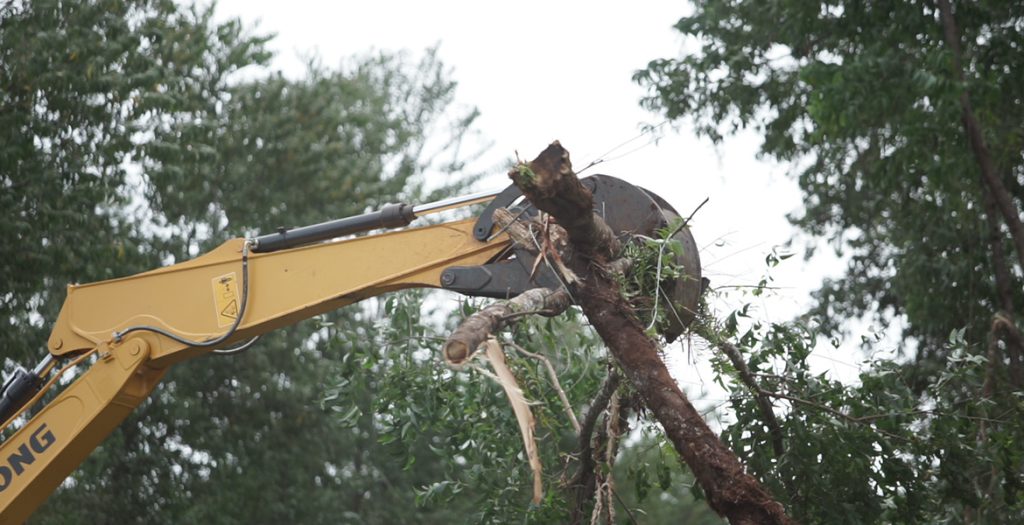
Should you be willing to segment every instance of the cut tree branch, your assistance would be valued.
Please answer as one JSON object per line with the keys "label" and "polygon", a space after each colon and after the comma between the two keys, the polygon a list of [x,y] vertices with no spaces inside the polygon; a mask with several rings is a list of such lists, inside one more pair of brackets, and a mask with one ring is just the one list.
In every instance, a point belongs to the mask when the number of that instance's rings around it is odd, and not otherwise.
{"label": "cut tree branch", "polygon": [[519,316],[515,314],[526,311],[536,311],[548,316],[560,314],[569,306],[571,301],[567,292],[563,290],[553,290],[545,288],[537,288],[525,292],[511,299],[492,304],[466,318],[448,338],[442,349],[446,361],[451,365],[457,367],[465,363],[477,349],[490,336],[503,328],[510,321]]}
{"label": "cut tree branch", "polygon": [[667,436],[695,476],[713,509],[734,524],[793,524],[782,507],[755,478],[745,471],[737,456],[722,443],[682,392],[661,359],[657,343],[646,335],[632,308],[625,300],[617,282],[601,267],[617,256],[620,246],[610,228],[593,213],[593,198],[573,173],[567,151],[556,141],[530,163],[517,165],[508,175],[538,209],[549,214],[567,230],[571,242],[580,257],[571,267],[582,280],[575,292],[579,304],[652,414],[661,424]]}
{"label": "cut tree branch", "polygon": [[528,164],[519,163],[509,174],[515,185],[519,187],[536,208],[552,215],[567,232],[575,248],[584,251],[585,255],[600,256],[610,260],[618,253],[620,246],[615,234],[603,220],[595,220],[593,212],[593,198],[591,192],[582,185],[572,170],[568,152],[556,141]]}

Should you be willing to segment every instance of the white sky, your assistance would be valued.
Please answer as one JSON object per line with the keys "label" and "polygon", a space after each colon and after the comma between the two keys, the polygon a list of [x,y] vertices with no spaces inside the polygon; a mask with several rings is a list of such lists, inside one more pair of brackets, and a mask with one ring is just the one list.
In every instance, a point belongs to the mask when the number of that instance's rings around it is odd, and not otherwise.
{"label": "white sky", "polygon": [[[524,158],[532,158],[556,138],[571,152],[577,170],[634,137],[588,173],[607,173],[656,192],[686,217],[707,196],[710,200],[694,219],[693,233],[701,250],[702,266],[714,285],[756,285],[765,272],[764,256],[794,234],[785,216],[801,207],[800,193],[784,167],[755,160],[759,139],[749,134],[733,138],[717,149],[708,141],[696,138],[685,125],[678,133],[668,129],[658,144],[649,144],[649,137],[638,137],[641,123],[658,124],[662,118],[642,110],[637,103],[644,91],[631,81],[632,74],[652,59],[678,56],[684,43],[671,26],[690,9],[683,3],[660,0],[640,2],[579,1],[563,2],[524,0],[513,3],[378,0],[373,2],[344,2],[223,0],[218,3],[219,17],[238,16],[250,27],[277,34],[271,46],[278,54],[272,66],[290,76],[302,75],[306,58],[316,54],[326,67],[341,63],[342,58],[374,49],[419,51],[440,43],[440,58],[453,69],[458,103],[479,108],[482,114],[476,126],[493,145],[480,167],[495,167],[478,189],[501,188],[509,183],[499,167],[517,151]],[[773,272],[778,296],[757,300],[762,319],[785,321],[808,304],[808,292],[817,287],[826,273],[839,270],[835,260],[804,263],[801,256],[791,258]],[[846,377],[859,358],[826,346],[816,351],[823,367]],[[678,369],[686,361],[682,356],[673,368],[690,390],[692,375]],[[751,299],[739,297],[716,306],[726,312]]]}

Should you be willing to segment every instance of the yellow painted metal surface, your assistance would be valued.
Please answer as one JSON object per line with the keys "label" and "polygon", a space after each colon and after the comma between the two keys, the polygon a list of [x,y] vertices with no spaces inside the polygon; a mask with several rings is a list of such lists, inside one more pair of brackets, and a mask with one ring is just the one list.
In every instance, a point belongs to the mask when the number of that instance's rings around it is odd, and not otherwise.
{"label": "yellow painted metal surface", "polygon": [[[267,253],[252,253],[249,259],[249,294],[246,312],[236,335],[224,344],[236,342],[384,292],[411,287],[439,287],[440,273],[449,266],[470,266],[486,263],[509,244],[505,237],[484,244],[472,237],[473,219]],[[232,323],[231,302],[241,298],[241,263],[242,239],[235,239],[194,260],[131,277],[72,287],[49,340],[50,353],[58,355],[81,351],[110,340],[113,333],[135,325],[153,325],[192,340],[206,340],[223,334]],[[153,359],[160,363],[170,362],[202,351],[161,337],[154,340]]]}
{"label": "yellow painted metal surface", "polygon": [[[137,325],[151,325],[198,342],[225,334],[241,310],[243,279],[241,260],[244,239],[235,239],[194,260],[125,278],[71,287],[48,342],[52,355],[68,356],[99,348],[97,361],[23,427],[0,445],[0,525],[19,523],[29,516],[118,424],[151,392],[170,364],[211,350],[192,347],[150,332],[130,332],[121,342],[114,340],[113,333]],[[510,245],[506,236],[482,243],[471,235],[476,220],[472,219],[249,256],[248,303],[236,333],[223,346],[374,296],[402,288],[440,286],[441,271],[451,266],[474,266],[490,261]]]}
{"label": "yellow painted metal surface", "polygon": [[104,347],[99,350],[97,360],[92,366],[29,422],[0,446],[0,481],[3,487],[0,491],[0,525],[22,523],[125,417],[147,397],[166,370],[148,368],[145,364],[149,356],[149,347],[143,338],[137,338],[113,348]]}

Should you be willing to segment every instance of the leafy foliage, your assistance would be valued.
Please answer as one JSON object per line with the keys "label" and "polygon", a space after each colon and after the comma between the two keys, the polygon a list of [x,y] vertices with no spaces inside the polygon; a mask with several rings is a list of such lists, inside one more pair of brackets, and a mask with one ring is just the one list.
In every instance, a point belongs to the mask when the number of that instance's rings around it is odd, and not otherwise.
{"label": "leafy foliage", "polygon": [[[989,362],[984,350],[964,342],[962,330],[951,335],[946,343],[949,356],[937,380],[919,395],[904,364],[886,359],[867,359],[856,384],[849,385],[830,378],[828,373],[814,373],[808,359],[819,334],[803,325],[789,323],[758,326],[731,335],[738,342],[748,367],[759,377],[759,387],[772,397],[787,446],[783,456],[777,456],[771,445],[771,433],[750,390],[740,382],[733,365],[721,355],[714,359],[719,381],[731,391],[731,408],[737,420],[724,431],[723,438],[744,458],[745,464],[770,484],[774,493],[786,501],[798,519],[806,523],[923,522],[958,522],[966,517],[992,523],[1015,523],[1024,516],[1021,494],[1021,452],[1016,444],[1024,434],[1020,418],[1024,400],[1017,391],[987,395],[978,391],[988,374]],[[728,323],[721,328],[723,335],[730,333]],[[806,482],[811,472],[815,482]]]}
{"label": "leafy foliage", "polygon": [[[514,415],[498,383],[474,368],[458,373],[443,365],[439,357],[445,337],[459,317],[474,313],[476,304],[468,301],[443,327],[427,320],[440,312],[425,311],[423,292],[403,292],[383,299],[379,320],[370,334],[337,332],[328,345],[345,350],[346,365],[324,403],[355,428],[374,429],[362,446],[424,476],[428,481],[417,489],[416,500],[419,510],[437,518],[448,516],[474,523],[555,523],[568,521],[570,505],[564,483],[576,466],[577,438],[543,364],[514,350],[516,344],[550,359],[574,411],[581,413],[599,387],[608,369],[608,355],[580,312],[572,308],[557,318],[526,317],[507,335],[505,352],[536,418],[536,433],[544,471],[545,498],[540,506],[531,506],[531,476]],[[616,465],[616,486],[622,503],[653,524],[668,516],[693,516],[693,523],[721,523],[714,513],[681,490],[680,483],[693,484],[670,445],[659,440],[647,414],[639,413],[629,418],[641,439],[626,438]],[[368,406],[357,402],[368,390],[371,394]],[[364,345],[367,335],[375,344]]]}
{"label": "leafy foliage", "polygon": [[680,241],[673,239],[673,235],[686,225],[681,218],[676,222],[658,230],[655,238],[643,236],[636,236],[623,246],[622,256],[631,262],[630,270],[623,275],[620,285],[624,293],[636,311],[641,322],[649,328],[648,333],[653,336],[664,331],[679,314],[672,303],[670,294],[666,294],[664,290],[671,289],[676,279],[682,277],[682,268],[677,262],[682,254],[683,246]]}
{"label": "leafy foliage", "polygon": [[[116,277],[187,259],[233,235],[355,214],[404,193],[413,198],[423,194],[419,174],[427,167],[445,172],[464,168],[456,146],[476,113],[451,111],[455,85],[432,51],[416,62],[402,55],[366,56],[333,71],[312,64],[306,79],[251,75],[244,81],[233,73],[266,63],[265,38],[246,34],[237,20],[214,24],[212,9],[143,1],[7,3],[0,19],[0,123],[4,134],[0,151],[1,246],[7,256],[0,265],[3,286],[0,339],[8,358],[30,363],[36,360],[67,283]],[[326,343],[336,331],[367,336],[371,320],[350,311],[266,337],[243,358],[195,360],[173,369],[152,398],[121,426],[32,518],[32,523],[335,522],[407,522],[414,508],[413,488],[431,477],[429,460],[411,471],[393,467],[372,446],[371,429],[355,429],[317,404],[348,359]],[[351,400],[368,406],[371,388]],[[428,521],[455,509],[443,509],[417,518]]]}
{"label": "leafy foliage", "polygon": [[0,282],[4,283],[0,304],[0,344],[11,359],[35,358],[47,333],[45,321],[55,318],[66,283],[94,281],[140,271],[158,264],[168,254],[168,246],[156,244],[132,212],[131,165],[147,156],[145,144],[174,143],[190,149],[199,145],[182,141],[176,125],[183,120],[211,121],[222,96],[226,93],[228,76],[244,67],[264,63],[269,56],[262,46],[266,39],[245,34],[237,21],[213,25],[211,10],[180,7],[172,1],[44,2],[7,2],[0,9],[0,188],[0,249],[5,255],[0,262]]}
{"label": "leafy foliage", "polygon": [[[959,83],[933,2],[831,3],[780,1],[754,4],[717,1],[698,2],[693,13],[677,22],[676,28],[699,46],[699,51],[676,59],[654,60],[634,78],[651,90],[644,104],[674,119],[691,119],[699,131],[719,142],[727,132],[749,127],[763,136],[762,154],[795,163],[807,208],[791,219],[806,232],[827,238],[850,260],[846,277],[826,282],[818,293],[816,313],[828,332],[839,332],[842,320],[874,313],[880,321],[906,315],[908,335],[922,341],[922,359],[936,353],[936,366],[943,361],[942,342],[951,330],[966,325],[970,339],[980,341],[997,306],[977,166],[968,147],[960,118],[959,94],[966,89],[979,116],[996,165],[1021,206],[1024,159],[1020,154],[1024,131],[1024,89],[1015,74],[1024,64],[1024,51],[1018,46],[1022,7],[1018,2],[958,2],[955,15],[961,31],[968,74],[964,84]],[[1017,305],[1022,301],[1020,278],[1013,278]]]}
{"label": "leafy foliage", "polygon": [[[564,521],[568,509],[559,484],[566,455],[575,450],[575,435],[542,364],[519,354],[507,346],[506,353],[528,400],[536,402],[533,408],[545,477],[545,499],[540,507],[530,507],[532,475],[525,459],[517,424],[499,384],[473,369],[460,374],[447,368],[439,358],[445,327],[423,322],[422,293],[404,293],[384,299],[382,322],[375,327],[376,343],[370,348],[353,346],[354,362],[376,380],[372,404],[357,413],[372,420],[378,442],[404,461],[406,469],[419,469],[424,454],[444,467],[418,490],[417,503],[424,509],[464,508],[467,512],[461,517],[479,523],[506,523],[511,520],[544,523]],[[550,358],[574,407],[584,406],[604,376],[604,353],[579,313],[572,311],[566,319],[525,320],[512,336],[521,345]],[[342,374],[328,402],[339,414],[353,411],[349,393],[365,388],[364,382]],[[348,345],[349,335],[340,334],[335,344]],[[468,314],[475,309],[469,302],[460,313]]]}
{"label": "leafy foliage", "polygon": [[[714,525],[726,522],[700,500],[701,496],[692,475],[681,462],[672,444],[665,439],[659,427],[649,424],[640,424],[637,442],[625,448],[616,463],[615,472],[616,490],[623,506],[630,509],[637,522],[657,524],[664,523],[683,523],[697,525]],[[623,511],[619,510],[620,522],[632,523],[627,515],[622,517]],[[693,493],[687,491],[688,486]]]}
{"label": "leafy foliage", "polygon": [[[426,198],[420,173],[428,169],[454,174],[466,168],[459,146],[477,113],[451,111],[455,86],[432,51],[416,63],[404,55],[364,56],[331,71],[313,62],[302,79],[242,70],[267,63],[266,37],[247,34],[236,20],[214,24],[212,9],[154,0],[9,3],[0,8],[0,140],[1,245],[8,256],[0,264],[4,356],[22,362],[36,359],[67,283],[117,277],[192,257],[232,236],[359,213],[401,195]],[[392,296],[269,335],[243,357],[199,359],[175,366],[150,400],[113,433],[31,519],[31,523],[367,523],[508,522],[512,515],[536,524],[563,521],[568,508],[559,483],[577,441],[542,365],[517,353],[509,357],[529,398],[541,402],[534,409],[546,467],[547,498],[539,507],[527,507],[530,476],[512,415],[497,386],[480,373],[455,374],[436,360],[439,313],[422,307],[437,301],[418,292]],[[512,337],[532,350],[544,352],[555,364],[574,409],[584,408],[606,372],[604,351],[575,311],[567,319],[525,320]],[[650,491],[643,473],[655,468],[663,480],[669,469],[648,458],[622,478],[624,485],[637,478],[639,503]],[[687,507],[691,501],[675,497],[661,512]],[[447,194],[470,179],[435,190]]]}
{"label": "leafy foliage", "polygon": [[[825,282],[809,315],[793,323],[758,322],[741,308],[718,326],[720,340],[732,342],[742,353],[759,386],[744,385],[733,362],[722,357],[717,364],[720,381],[731,390],[737,421],[724,432],[731,445],[805,523],[915,522],[1015,523],[1021,520],[1021,451],[1021,395],[1008,380],[1007,347],[989,334],[993,315],[1008,303],[996,287],[998,249],[1013,254],[1004,230],[991,235],[986,211],[979,169],[963,130],[961,95],[970,98],[995,166],[1018,211],[1024,203],[1024,158],[1020,154],[1024,131],[1024,89],[1016,73],[1024,63],[1024,49],[1019,44],[1023,11],[1020,2],[956,2],[953,11],[963,52],[963,81],[945,39],[936,2],[735,2],[703,0],[675,26],[696,50],[679,58],[654,60],[634,78],[650,90],[644,104],[676,120],[686,119],[715,142],[743,128],[762,135],[761,154],[792,163],[806,207],[790,219],[806,233],[827,240],[849,262],[845,277]],[[855,384],[839,383],[809,366],[807,357],[820,341],[839,341],[848,320],[866,317],[884,325],[900,319],[905,332],[896,349],[913,361],[867,360]],[[770,429],[755,397],[759,388],[772,398],[786,448],[781,456],[773,450]],[[1023,289],[1020,268],[1010,268],[1008,295],[1019,311]],[[865,350],[887,349],[888,343],[864,339]]]}

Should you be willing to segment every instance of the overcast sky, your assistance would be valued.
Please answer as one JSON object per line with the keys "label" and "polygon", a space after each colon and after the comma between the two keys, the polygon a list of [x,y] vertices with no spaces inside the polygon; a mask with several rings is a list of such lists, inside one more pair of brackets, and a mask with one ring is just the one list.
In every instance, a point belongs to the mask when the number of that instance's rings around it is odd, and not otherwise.
{"label": "overcast sky", "polygon": [[[493,168],[479,189],[499,188],[509,183],[499,167],[516,152],[530,159],[556,138],[570,151],[576,168],[603,157],[607,160],[589,172],[613,175],[658,193],[686,217],[705,198],[711,199],[694,219],[693,234],[700,248],[704,272],[714,286],[755,285],[765,273],[765,255],[786,243],[794,233],[785,216],[801,208],[800,194],[785,167],[755,159],[759,139],[751,134],[737,136],[718,147],[694,136],[685,123],[677,132],[667,127],[658,144],[640,134],[642,124],[659,124],[663,119],[640,108],[637,101],[645,94],[630,78],[651,59],[677,56],[686,44],[672,26],[689,9],[684,3],[660,0],[640,2],[560,2],[524,0],[513,3],[379,0],[355,3],[344,2],[223,0],[218,3],[219,17],[240,17],[248,27],[278,34],[270,46],[278,53],[272,66],[290,76],[301,76],[307,57],[318,56],[326,67],[341,63],[344,57],[373,50],[407,50],[415,54],[439,44],[441,58],[452,70],[459,104],[476,107],[482,112],[477,129],[493,144],[480,167]],[[838,270],[834,259],[805,264],[801,257],[793,257],[773,272],[778,295],[755,301],[762,317],[772,321],[784,321],[808,305],[808,295],[826,273]],[[826,368],[848,368],[859,360],[826,347],[815,351]],[[735,296],[716,305],[722,312],[738,306],[746,299]]]}

